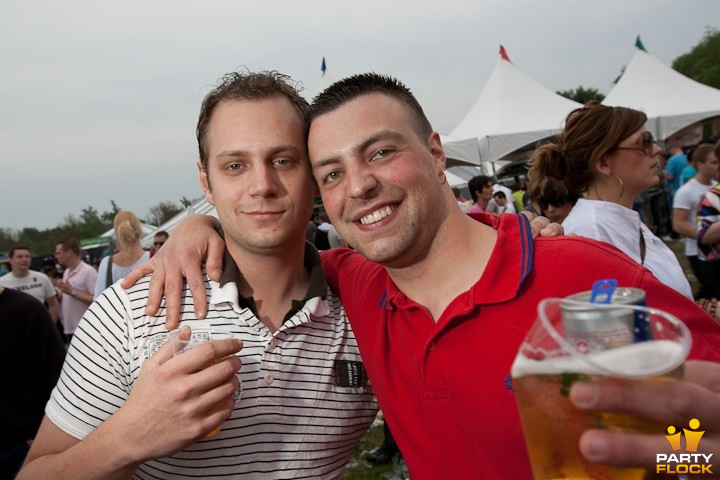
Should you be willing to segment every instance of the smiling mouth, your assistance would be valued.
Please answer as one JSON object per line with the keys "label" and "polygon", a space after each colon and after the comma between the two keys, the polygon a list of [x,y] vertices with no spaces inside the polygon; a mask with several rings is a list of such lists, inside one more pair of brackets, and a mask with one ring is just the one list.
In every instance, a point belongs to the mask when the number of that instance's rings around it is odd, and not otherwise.
{"label": "smiling mouth", "polygon": [[369,225],[380,221],[390,215],[398,207],[386,206],[375,211],[370,214],[360,218],[360,223],[364,225]]}
{"label": "smiling mouth", "polygon": [[255,211],[251,212],[245,212],[245,215],[252,219],[260,221],[269,220],[273,220],[279,217],[284,212],[274,211]]}

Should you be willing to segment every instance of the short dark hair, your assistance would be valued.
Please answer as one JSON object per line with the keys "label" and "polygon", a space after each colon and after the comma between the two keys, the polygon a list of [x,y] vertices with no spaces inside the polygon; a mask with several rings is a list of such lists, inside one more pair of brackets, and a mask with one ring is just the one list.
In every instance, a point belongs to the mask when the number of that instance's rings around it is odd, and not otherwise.
{"label": "short dark hair", "polygon": [[154,237],[161,236],[165,236],[163,237],[169,238],[169,233],[163,230],[164,231],[159,231],[154,234]]}
{"label": "short dark hair", "polygon": [[215,87],[203,100],[196,130],[200,161],[204,169],[207,170],[208,155],[206,141],[207,130],[215,109],[221,102],[231,100],[257,100],[275,97],[286,97],[295,107],[303,124],[307,129],[308,102],[300,95],[301,85],[287,76],[275,71],[269,71],[253,72],[247,71],[229,73],[223,76]]}
{"label": "short dark hair", "polygon": [[30,249],[26,246],[18,245],[19,246],[15,246],[10,250],[9,255],[10,258],[14,257],[14,253],[18,250],[26,250],[30,253]]}
{"label": "short dark hair", "polygon": [[693,152],[691,158],[691,163],[695,165],[706,162],[711,153],[714,153],[715,146],[711,144],[700,144]]}
{"label": "short dark hair", "polygon": [[73,251],[76,255],[80,256],[80,246],[77,240],[74,238],[69,237],[61,240],[57,242],[57,245],[61,245],[64,251],[70,250]]}
{"label": "short dark hair", "polygon": [[346,103],[362,95],[373,93],[379,93],[387,95],[398,100],[408,107],[412,115],[416,131],[419,137],[424,140],[432,133],[433,129],[422,108],[410,89],[397,79],[393,77],[376,73],[363,73],[348,77],[334,83],[314,98],[310,107],[309,118],[309,124],[318,117],[337,109]]}
{"label": "short dark hair", "polygon": [[479,175],[471,178],[468,182],[468,188],[472,197],[473,202],[477,202],[478,197],[475,191],[480,191],[489,184],[492,185],[492,179],[488,176],[483,175]]}
{"label": "short dark hair", "polygon": [[42,268],[43,273],[49,277],[49,278],[60,279],[62,278],[62,273],[58,272],[55,266],[49,265],[43,265]]}
{"label": "short dark hair", "polygon": [[493,194],[493,197],[497,197],[502,199],[506,199],[507,198],[504,192],[499,190]]}

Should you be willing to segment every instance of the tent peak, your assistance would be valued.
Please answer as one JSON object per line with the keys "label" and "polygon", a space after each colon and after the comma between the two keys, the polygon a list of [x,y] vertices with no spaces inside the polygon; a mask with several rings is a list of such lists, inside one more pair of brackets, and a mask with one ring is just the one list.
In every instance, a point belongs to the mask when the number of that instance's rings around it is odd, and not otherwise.
{"label": "tent peak", "polygon": [[508,56],[506,51],[503,45],[500,45],[499,50],[500,55],[502,59],[507,61],[510,63],[512,63]]}

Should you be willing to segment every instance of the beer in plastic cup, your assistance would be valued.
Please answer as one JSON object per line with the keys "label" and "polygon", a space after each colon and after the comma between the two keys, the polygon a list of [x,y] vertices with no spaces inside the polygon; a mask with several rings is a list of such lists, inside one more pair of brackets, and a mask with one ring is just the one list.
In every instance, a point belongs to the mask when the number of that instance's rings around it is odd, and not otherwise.
{"label": "beer in plastic cup", "polygon": [[[621,468],[587,461],[579,451],[579,438],[587,429],[606,429],[639,433],[660,434],[665,433],[665,425],[625,414],[581,410],[573,406],[569,398],[570,387],[575,380],[599,380],[610,378],[632,379],[636,381],[665,381],[672,377],[681,376],[683,363],[690,348],[690,334],[682,322],[668,313],[644,306],[581,303],[553,297],[540,302],[537,319],[520,348],[512,367],[512,376],[534,479],[644,479],[646,471],[639,468]],[[645,312],[652,337],[645,341],[591,351],[577,348],[577,342],[569,343],[563,322],[561,305],[595,309],[604,309],[617,318],[617,309]]]}
{"label": "beer in plastic cup", "polygon": [[[212,340],[219,340],[233,337],[229,332],[207,329],[192,329],[190,339],[180,339],[176,331],[170,336],[173,343],[173,351],[174,357]],[[203,366],[200,370],[207,368],[212,365],[220,362],[229,357],[222,357],[209,364]],[[207,437],[214,436],[222,430],[220,425],[207,435]],[[223,403],[218,403],[215,407],[211,408],[211,412],[222,407]]]}

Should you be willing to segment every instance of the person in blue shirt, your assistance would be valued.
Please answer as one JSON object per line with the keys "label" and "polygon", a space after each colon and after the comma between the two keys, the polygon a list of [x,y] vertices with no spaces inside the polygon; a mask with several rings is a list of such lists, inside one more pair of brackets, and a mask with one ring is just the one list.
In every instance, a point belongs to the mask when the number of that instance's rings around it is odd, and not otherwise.
{"label": "person in blue shirt", "polygon": [[688,165],[688,158],[680,146],[673,146],[667,151],[671,156],[669,157],[665,173],[669,188],[671,202],[675,194],[681,185],[682,175],[683,171]]}

